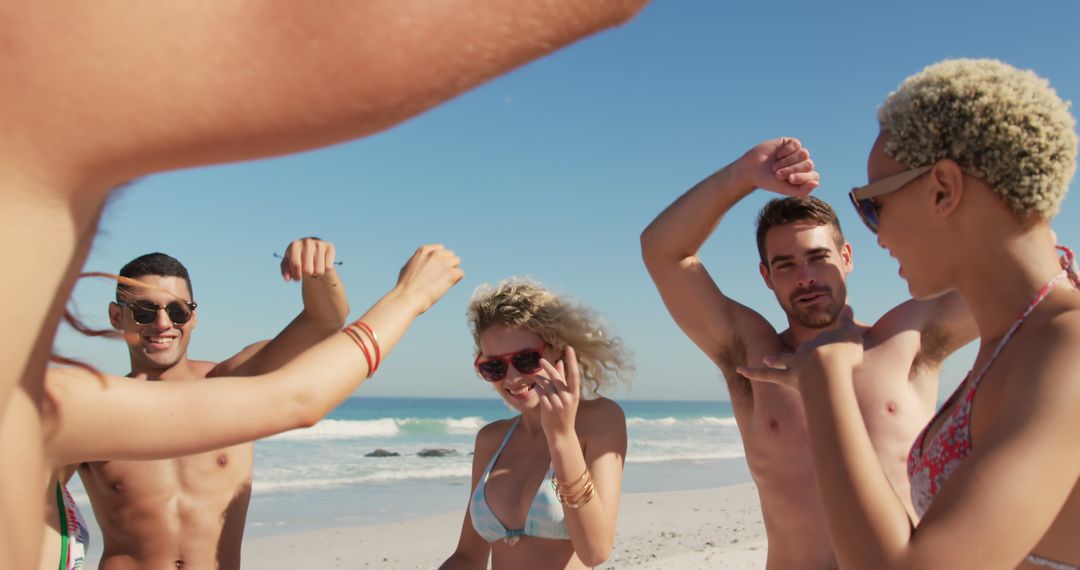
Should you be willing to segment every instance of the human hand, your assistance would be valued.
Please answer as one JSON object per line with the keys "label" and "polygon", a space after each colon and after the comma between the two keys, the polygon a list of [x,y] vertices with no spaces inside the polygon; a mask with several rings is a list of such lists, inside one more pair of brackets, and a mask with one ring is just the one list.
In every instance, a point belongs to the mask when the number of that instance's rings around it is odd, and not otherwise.
{"label": "human hand", "polygon": [[307,277],[320,278],[333,268],[335,264],[335,248],[333,244],[315,237],[305,237],[290,242],[281,258],[280,268],[282,276],[285,281],[299,281]]}
{"label": "human hand", "polygon": [[460,258],[452,251],[439,244],[430,244],[419,247],[402,268],[395,289],[413,302],[418,315],[425,312],[436,302],[455,284],[461,280],[464,274],[460,267]]}
{"label": "human hand", "polygon": [[819,366],[825,364],[849,367],[853,369],[861,364],[863,355],[862,336],[852,323],[839,328],[821,333],[813,339],[803,343],[794,353],[785,353],[767,356],[763,358],[762,366],[742,366],[735,368],[738,373],[753,381],[770,382],[798,390],[802,387],[801,381],[806,371],[812,366]]}
{"label": "human hand", "polygon": [[747,173],[755,187],[790,196],[804,197],[819,186],[820,174],[816,171],[808,149],[797,139],[789,137],[783,137],[759,143],[740,158],[741,165]]}
{"label": "human hand", "polygon": [[549,439],[568,436],[574,433],[576,414],[580,398],[580,370],[573,347],[567,346],[562,357],[554,367],[545,359],[539,360],[545,374],[537,375],[537,390],[540,400],[541,425],[545,434]]}

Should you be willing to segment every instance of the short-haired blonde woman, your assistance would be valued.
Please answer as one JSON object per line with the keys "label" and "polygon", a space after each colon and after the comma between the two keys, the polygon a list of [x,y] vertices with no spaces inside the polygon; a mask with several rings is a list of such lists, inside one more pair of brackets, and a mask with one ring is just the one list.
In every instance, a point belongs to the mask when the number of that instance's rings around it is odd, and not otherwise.
{"label": "short-haired blonde woman", "polygon": [[915,442],[907,459],[912,501],[922,520],[913,526],[877,462],[852,390],[852,370],[863,362],[863,346],[848,328],[825,334],[793,354],[766,360],[773,368],[742,371],[756,379],[778,381],[799,389],[805,405],[817,480],[836,553],[842,568],[976,568],[1075,569],[1080,562],[1080,436],[1080,297],[1072,252],[1056,245],[1050,225],[1075,171],[1077,147],[1074,118],[1045,79],[993,60],[952,60],[933,65],[905,81],[885,102],[879,112],[881,132],[867,159],[870,184],[852,191],[852,199],[869,228],[896,259],[914,297],[926,298],[957,290],[975,317],[982,341],[972,371]]}
{"label": "short-haired blonde woman", "polygon": [[493,288],[480,289],[470,303],[468,317],[476,344],[475,371],[520,415],[486,425],[477,435],[473,464],[471,495],[456,550],[441,568],[487,568],[489,555],[493,569],[576,569],[597,566],[609,557],[614,540],[627,438],[625,418],[619,405],[606,398],[582,399],[582,394],[596,395],[632,369],[621,341],[608,335],[593,312],[528,280],[510,279]]}

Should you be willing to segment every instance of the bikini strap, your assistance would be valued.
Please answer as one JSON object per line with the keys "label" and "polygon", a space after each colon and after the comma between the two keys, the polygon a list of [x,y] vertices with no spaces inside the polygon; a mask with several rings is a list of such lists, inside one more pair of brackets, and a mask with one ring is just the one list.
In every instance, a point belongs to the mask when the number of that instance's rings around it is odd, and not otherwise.
{"label": "bikini strap", "polygon": [[1068,247],[1060,245],[1055,245],[1056,249],[1060,250],[1063,254],[1060,260],[1062,268],[1067,272],[1070,280],[1074,286],[1080,289],[1080,271],[1077,264],[1074,252]]}
{"label": "bikini strap", "polygon": [[514,419],[514,420],[496,451],[493,455],[485,471],[490,472],[501,453],[508,442],[512,434],[520,421],[520,416]]}
{"label": "bikini strap", "polygon": [[1080,288],[1080,280],[1076,267],[1075,256],[1071,249],[1060,245],[1055,247],[1063,252],[1061,260],[1062,271],[1048,281],[1036,294],[998,343],[990,357],[977,376],[973,378],[969,393],[973,394],[985,374],[1026,319],[1043,300],[1053,291],[1063,278],[1068,277],[1074,285]]}

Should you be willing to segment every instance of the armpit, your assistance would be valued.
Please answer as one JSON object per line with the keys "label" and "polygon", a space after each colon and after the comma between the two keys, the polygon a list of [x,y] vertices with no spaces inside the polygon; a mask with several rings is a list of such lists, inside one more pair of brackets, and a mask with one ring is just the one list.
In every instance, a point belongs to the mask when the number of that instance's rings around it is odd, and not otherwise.
{"label": "armpit", "polygon": [[914,376],[928,369],[937,368],[948,355],[948,337],[944,329],[936,324],[929,324],[920,332],[920,347],[912,363],[911,375]]}
{"label": "armpit", "polygon": [[714,356],[714,361],[723,374],[729,390],[730,396],[734,399],[738,397],[752,399],[752,389],[750,380],[736,372],[736,367],[747,365],[747,348],[743,339],[735,335],[728,344],[721,345]]}

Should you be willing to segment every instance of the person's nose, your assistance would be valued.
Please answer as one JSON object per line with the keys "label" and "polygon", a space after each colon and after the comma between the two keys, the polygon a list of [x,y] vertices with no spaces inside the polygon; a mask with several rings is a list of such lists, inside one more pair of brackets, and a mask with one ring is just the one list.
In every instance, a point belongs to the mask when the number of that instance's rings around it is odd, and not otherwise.
{"label": "person's nose", "polygon": [[801,288],[809,287],[815,284],[815,279],[812,270],[808,264],[799,264],[797,270],[797,285]]}
{"label": "person's nose", "polygon": [[154,321],[151,323],[155,331],[156,330],[167,330],[173,328],[174,325],[168,315],[168,312],[163,308],[159,308],[156,313]]}

